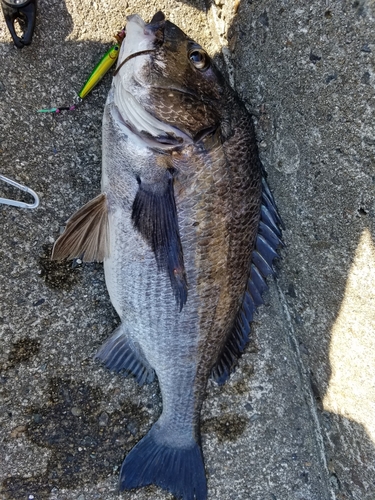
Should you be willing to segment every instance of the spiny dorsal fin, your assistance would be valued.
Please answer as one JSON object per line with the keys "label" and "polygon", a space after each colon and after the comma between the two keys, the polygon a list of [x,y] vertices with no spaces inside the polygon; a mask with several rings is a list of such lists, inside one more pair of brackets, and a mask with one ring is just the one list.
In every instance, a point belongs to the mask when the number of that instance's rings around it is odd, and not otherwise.
{"label": "spiny dorsal fin", "polygon": [[150,184],[138,179],[139,187],[132,207],[132,219],[134,226],[146,240],[155,254],[156,259],[159,270],[167,270],[180,312],[187,300],[187,282],[181,241],[179,232],[177,212],[174,195],[173,178],[172,174],[167,171],[164,178],[158,182]]}
{"label": "spiny dorsal fin", "polygon": [[64,232],[55,242],[52,254],[52,260],[58,260],[80,258],[86,262],[96,261],[100,262],[109,255],[108,215],[108,207],[106,194],[102,193],[79,209],[68,221]]}
{"label": "spiny dorsal fin", "polygon": [[260,220],[254,248],[252,254],[252,260],[247,288],[243,297],[242,304],[216,364],[213,368],[211,374],[215,381],[220,385],[224,384],[234,370],[238,360],[242,354],[249,339],[251,329],[250,325],[255,311],[263,302],[262,295],[267,289],[265,278],[276,273],[272,266],[274,259],[278,257],[277,249],[284,244],[281,239],[281,228],[283,224],[278,212],[274,199],[264,178],[262,178],[262,199]]}

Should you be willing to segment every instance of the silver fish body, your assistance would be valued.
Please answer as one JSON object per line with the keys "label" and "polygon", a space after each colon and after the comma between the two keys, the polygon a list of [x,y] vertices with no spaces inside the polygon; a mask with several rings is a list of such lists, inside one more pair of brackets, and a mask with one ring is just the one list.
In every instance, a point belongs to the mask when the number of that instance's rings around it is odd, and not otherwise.
{"label": "silver fish body", "polygon": [[251,118],[203,49],[159,13],[147,25],[138,15],[128,18],[126,38],[122,46],[116,74],[106,103],[103,120],[103,161],[102,194],[87,204],[68,221],[66,231],[55,244],[54,259],[82,256],[87,260],[103,260],[107,287],[113,304],[121,319],[121,324],[96,355],[110,369],[133,374],[140,384],[153,380],[155,372],[162,392],[163,412],[150,431],[128,454],[121,469],[120,486],[123,490],[154,483],[185,500],[206,500],[207,490],[199,432],[199,417],[209,374],[221,385],[228,378],[248,340],[253,312],[262,302],[261,295],[267,287],[263,278],[273,273],[272,263],[281,242],[280,219],[271,194],[262,175]]}

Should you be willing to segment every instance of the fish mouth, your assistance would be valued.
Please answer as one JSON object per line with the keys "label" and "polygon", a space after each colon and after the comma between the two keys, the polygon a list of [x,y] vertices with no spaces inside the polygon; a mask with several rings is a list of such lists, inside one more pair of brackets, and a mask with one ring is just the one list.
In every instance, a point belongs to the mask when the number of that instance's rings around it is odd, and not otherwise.
{"label": "fish mouth", "polygon": [[[162,11],[158,11],[152,18],[150,22],[146,23],[138,14],[134,14],[127,17],[127,23],[125,29],[125,38],[121,48],[114,76],[118,75],[125,64],[134,59],[157,52],[160,47],[165,42],[165,37],[170,41],[166,31],[167,25],[171,25],[166,19],[165,15]],[[190,95],[194,97],[199,98],[196,92],[183,86],[157,85],[152,85],[155,90],[161,89]],[[133,71],[133,80],[140,85],[145,83],[138,78],[137,71]],[[139,61],[139,68],[144,62],[144,58],[143,61]],[[174,29],[180,31],[176,26],[172,25]]]}
{"label": "fish mouth", "polygon": [[115,76],[119,73],[120,69],[130,60],[136,57],[149,54],[156,51],[155,45],[162,43],[163,39],[163,31],[165,19],[165,15],[160,11],[153,16],[152,20],[148,24],[137,14],[131,15],[127,17],[127,22],[125,34],[125,47],[124,54],[121,54],[121,63],[119,57],[119,62],[114,75]]}
{"label": "fish mouth", "polygon": [[[112,112],[115,120],[141,139],[146,145],[160,149],[168,149],[178,147],[185,143],[192,143],[192,138],[177,127],[168,124],[158,119],[145,109],[137,97],[138,89],[144,86],[144,82],[139,79],[138,75],[145,63],[144,57],[156,51],[164,42],[165,15],[161,12],[157,12],[148,24],[137,14],[128,16],[127,21],[125,39],[121,49],[118,65],[114,74],[114,105]],[[131,67],[122,68],[129,63]]]}

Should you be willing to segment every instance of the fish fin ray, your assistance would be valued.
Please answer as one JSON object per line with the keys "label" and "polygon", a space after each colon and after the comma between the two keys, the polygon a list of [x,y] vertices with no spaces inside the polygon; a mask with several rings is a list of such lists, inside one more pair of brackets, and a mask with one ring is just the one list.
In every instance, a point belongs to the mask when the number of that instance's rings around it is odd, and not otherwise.
{"label": "fish fin ray", "polygon": [[256,240],[256,249],[263,257],[271,268],[274,260],[274,259],[279,258],[279,256],[277,252],[273,247],[273,245],[268,242],[265,238],[258,234]]}
{"label": "fish fin ray", "polygon": [[113,334],[98,350],[94,357],[99,360],[110,370],[118,372],[123,371],[126,376],[132,373],[140,385],[154,381],[155,372],[137,345],[129,339],[124,330],[123,325],[120,325]]}
{"label": "fish fin ray", "polygon": [[250,277],[248,284],[248,292],[249,292],[256,307],[256,308],[264,304],[263,300],[262,295],[251,278]]}
{"label": "fish fin ray", "polygon": [[164,442],[162,436],[160,437],[162,427],[157,428],[157,422],[149,432],[129,453],[123,463],[120,474],[120,491],[154,484],[171,493],[182,500],[207,500],[207,487],[202,452],[198,443],[193,440],[191,446],[187,448],[172,447]]}
{"label": "fish fin ray", "polygon": [[243,297],[242,304],[236,317],[232,328],[223,347],[217,362],[214,366],[211,373],[212,378],[220,385],[224,384],[234,370],[249,340],[251,329],[250,325],[257,308],[264,303],[262,295],[268,288],[265,278],[270,275],[275,275],[272,262],[279,257],[277,249],[284,244],[281,239],[281,229],[283,225],[272,194],[264,178],[262,184],[261,219],[259,223],[257,236],[252,254],[250,273],[246,291]]}
{"label": "fish fin ray", "polygon": [[134,226],[142,235],[146,240],[154,252],[159,270],[167,270],[173,291],[178,305],[181,311],[187,300],[187,282],[184,264],[183,251],[179,231],[177,211],[174,195],[173,180],[171,174],[167,173],[168,177],[158,186],[145,183],[139,181],[139,188],[132,207],[132,219]]}
{"label": "fish fin ray", "polygon": [[[218,361],[214,366],[211,373],[212,378],[220,385],[223,385],[228,379],[230,375],[234,370],[238,360],[242,354],[246,345],[248,342],[251,329],[250,324],[252,320],[252,312],[249,318],[247,311],[242,306],[236,318],[227,340],[223,348]],[[252,300],[247,291],[249,301]],[[255,306],[254,304],[253,310],[255,310]]]}
{"label": "fish fin ray", "polygon": [[265,239],[275,248],[283,247],[284,245],[283,241],[281,240],[279,236],[278,237],[272,229],[272,228],[267,225],[261,220],[259,224],[258,235],[262,236]]}
{"label": "fish fin ray", "polygon": [[277,223],[268,209],[263,203],[261,206],[261,220],[274,231],[276,235],[280,237],[281,236],[281,232]]}
{"label": "fish fin ray", "polygon": [[[264,205],[266,204],[269,210],[271,210],[276,220],[277,226],[279,226],[279,231],[281,227],[281,229],[285,229],[284,223],[278,211],[277,206],[275,200],[266,180],[266,176],[263,174],[262,181],[262,204]],[[281,235],[281,230],[280,233]]]}
{"label": "fish fin ray", "polygon": [[64,232],[56,241],[54,245],[51,260],[58,260],[80,258],[86,262],[90,262],[94,261],[101,262],[104,258],[109,256],[108,206],[106,194],[103,193],[91,200],[77,211],[68,221]]}

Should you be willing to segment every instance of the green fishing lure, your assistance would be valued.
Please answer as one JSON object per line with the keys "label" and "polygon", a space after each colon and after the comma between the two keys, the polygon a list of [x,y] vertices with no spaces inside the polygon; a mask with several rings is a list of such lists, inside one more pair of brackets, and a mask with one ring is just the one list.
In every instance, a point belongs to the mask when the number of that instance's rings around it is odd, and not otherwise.
{"label": "green fishing lure", "polygon": [[84,99],[99,82],[115,63],[118,57],[120,46],[119,42],[109,49],[99,62],[94,69],[86,82],[83,86],[78,94],[79,98]]}
{"label": "green fishing lure", "polygon": [[37,112],[46,113],[58,113],[65,110],[69,111],[76,109],[78,105],[91,91],[102,79],[105,75],[117,61],[121,44],[125,36],[125,30],[121,30],[115,37],[118,42],[110,48],[94,68],[86,82],[78,93],[78,104],[74,104],[69,106],[58,107],[47,109],[41,109]]}

